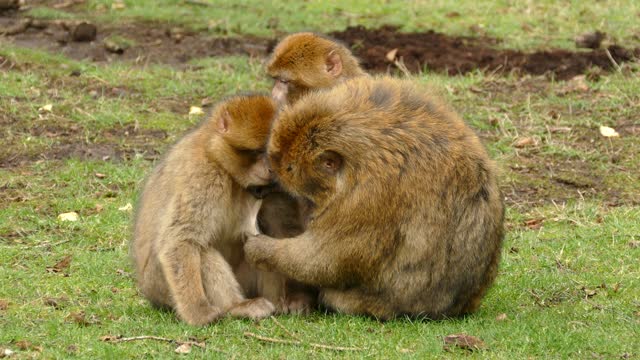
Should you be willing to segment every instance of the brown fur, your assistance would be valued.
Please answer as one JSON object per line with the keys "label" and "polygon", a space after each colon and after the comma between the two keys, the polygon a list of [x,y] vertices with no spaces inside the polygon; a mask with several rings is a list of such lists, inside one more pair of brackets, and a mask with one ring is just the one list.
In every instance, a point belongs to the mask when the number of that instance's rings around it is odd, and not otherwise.
{"label": "brown fur", "polygon": [[[285,37],[274,49],[271,57],[267,65],[267,73],[275,80],[271,96],[281,105],[297,101],[300,97],[312,90],[331,87],[352,77],[367,75],[360,67],[358,61],[346,47],[339,43],[323,36],[311,33],[297,33]],[[261,229],[264,234],[277,238],[283,238],[297,236],[304,231],[304,217],[301,213],[301,204],[295,199],[285,192],[273,192],[265,197],[258,216]],[[287,285],[287,301],[284,306],[292,312],[303,312],[315,306],[316,289],[289,281]],[[308,300],[308,304],[303,303]]]}
{"label": "brown fur", "polygon": [[310,90],[331,87],[338,83],[350,78],[365,75],[364,71],[360,68],[359,63],[348,48],[335,41],[313,33],[305,32],[290,35],[284,38],[274,49],[267,66],[267,73],[273,78],[275,82],[272,94],[275,100],[281,104],[288,103],[293,103]]}
{"label": "brown fur", "polygon": [[[193,325],[205,325],[227,314],[255,319],[262,318],[273,313],[274,305],[265,298],[245,299],[242,286],[259,276],[253,268],[249,268],[244,261],[242,245],[245,233],[257,233],[255,220],[261,202],[245,189],[250,186],[264,185],[272,181],[272,175],[268,167],[264,151],[272,119],[275,113],[275,105],[269,97],[255,95],[232,98],[218,106],[210,117],[197,129],[180,140],[154,170],[148,179],[139,202],[131,250],[140,291],[153,304],[174,309],[182,320]],[[242,271],[243,284],[239,283],[234,272]],[[277,289],[280,283],[270,283]]]}
{"label": "brown fur", "polygon": [[321,287],[321,301],[332,309],[351,314],[367,314],[384,320],[404,314],[437,319],[474,312],[496,276],[503,235],[503,205],[496,179],[494,166],[478,138],[459,117],[436,98],[408,80],[360,77],[341,84],[330,90],[310,94],[291,107],[285,108],[275,121],[268,147],[270,162],[285,190],[313,203],[306,231],[297,237],[275,240],[263,235],[250,237],[245,245],[246,258],[260,268],[276,271],[301,282]]}

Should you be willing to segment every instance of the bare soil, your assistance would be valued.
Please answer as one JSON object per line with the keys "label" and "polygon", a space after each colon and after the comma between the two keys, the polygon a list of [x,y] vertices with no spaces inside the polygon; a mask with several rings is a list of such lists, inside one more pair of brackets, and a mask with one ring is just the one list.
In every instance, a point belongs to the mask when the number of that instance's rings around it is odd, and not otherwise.
{"label": "bare soil", "polygon": [[[608,71],[620,64],[640,58],[640,48],[628,49],[618,45],[612,45],[605,49],[572,51],[563,49],[553,49],[528,52],[496,48],[499,40],[486,37],[467,37],[451,36],[433,31],[414,33],[400,32],[397,27],[387,25],[376,29],[369,29],[359,26],[329,34],[350,47],[361,60],[363,67],[372,72],[394,71],[396,67],[386,56],[389,52],[397,48],[396,59],[401,60],[409,71],[416,72],[426,69],[451,75],[462,74],[477,70],[499,73],[511,73],[553,76],[557,79],[568,79],[596,68]],[[48,21],[34,20],[24,30],[5,36],[18,46],[46,49],[72,58],[97,62],[106,62],[118,60],[132,60],[138,63],[160,63],[180,65],[196,58],[231,55],[267,56],[277,40],[250,36],[240,37],[214,37],[205,33],[199,33],[152,23],[126,23],[115,25],[97,25],[97,37],[92,41],[72,41],[75,24],[63,21]],[[30,20],[14,15],[0,18],[0,29],[14,29],[22,22]],[[113,39],[125,40],[123,48],[113,48]]]}

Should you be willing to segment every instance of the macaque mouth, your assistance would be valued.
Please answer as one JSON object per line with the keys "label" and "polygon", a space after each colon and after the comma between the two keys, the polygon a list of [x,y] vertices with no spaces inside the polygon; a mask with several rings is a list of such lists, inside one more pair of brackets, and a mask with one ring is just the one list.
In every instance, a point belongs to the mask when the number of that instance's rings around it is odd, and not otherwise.
{"label": "macaque mouth", "polygon": [[246,188],[246,189],[251,195],[257,199],[262,199],[271,193],[279,190],[280,186],[276,183],[271,183],[271,184],[255,186],[255,185],[250,186]]}

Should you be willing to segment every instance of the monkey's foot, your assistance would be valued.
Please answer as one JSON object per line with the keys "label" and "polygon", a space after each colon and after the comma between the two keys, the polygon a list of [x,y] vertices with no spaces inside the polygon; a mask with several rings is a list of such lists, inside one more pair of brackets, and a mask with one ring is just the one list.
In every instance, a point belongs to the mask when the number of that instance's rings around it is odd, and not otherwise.
{"label": "monkey's foot", "polygon": [[253,298],[255,299],[246,300],[233,306],[228,312],[229,315],[235,317],[248,318],[254,320],[259,320],[270,316],[275,313],[276,308],[270,301],[264,298]]}
{"label": "monkey's foot", "polygon": [[203,326],[216,321],[220,319],[224,315],[222,311],[218,308],[212,306],[208,304],[202,304],[194,306],[185,307],[177,311],[180,318],[185,322],[190,325],[195,326]]}
{"label": "monkey's foot", "polygon": [[283,314],[302,315],[309,315],[317,305],[314,297],[308,294],[302,293],[297,294],[291,294],[286,298],[282,300],[280,306],[279,313]]}

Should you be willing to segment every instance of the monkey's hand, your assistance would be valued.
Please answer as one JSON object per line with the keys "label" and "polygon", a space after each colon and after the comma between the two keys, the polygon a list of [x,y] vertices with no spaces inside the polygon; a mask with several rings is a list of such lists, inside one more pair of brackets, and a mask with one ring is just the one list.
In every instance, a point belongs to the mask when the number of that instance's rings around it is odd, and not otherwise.
{"label": "monkey's hand", "polygon": [[252,235],[247,237],[245,245],[244,244],[245,257],[248,261],[254,264],[259,270],[272,271],[273,269],[273,264],[271,264],[272,255],[276,249],[276,245],[278,244],[278,240],[265,235]]}

